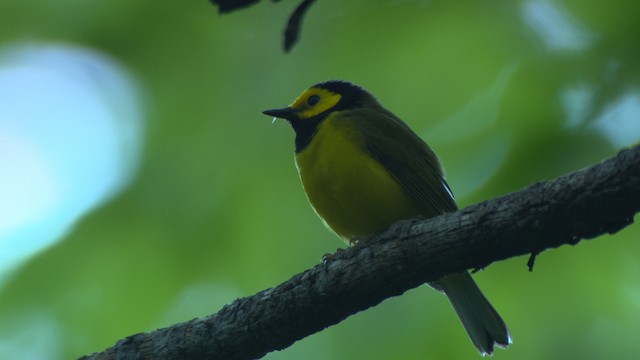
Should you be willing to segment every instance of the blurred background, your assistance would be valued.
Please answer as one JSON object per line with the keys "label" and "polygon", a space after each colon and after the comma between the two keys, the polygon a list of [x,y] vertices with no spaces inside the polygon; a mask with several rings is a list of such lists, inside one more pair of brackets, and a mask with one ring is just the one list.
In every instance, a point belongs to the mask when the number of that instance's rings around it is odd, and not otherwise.
{"label": "blurred background", "polygon": [[[299,44],[286,56],[282,50],[282,29],[298,1],[264,2],[222,17],[208,1],[0,1],[0,353],[1,359],[70,359],[106,348],[125,336],[213,313],[232,300],[278,284],[319,262],[322,255],[344,245],[320,223],[306,201],[293,162],[293,133],[284,121],[273,122],[260,111],[289,104],[305,87],[329,79],[347,79],[366,88],[421,135],[439,154],[461,207],[519,189],[540,180],[553,178],[599,161],[640,140],[640,4],[637,0],[405,1],[318,1],[306,15]],[[508,351],[497,350],[495,359],[593,359],[640,358],[640,227],[633,225],[612,236],[541,253],[531,274],[527,270],[525,256],[500,262],[473,276],[509,325],[514,343]],[[368,310],[265,358],[278,359],[479,359],[445,297],[423,286]]]}

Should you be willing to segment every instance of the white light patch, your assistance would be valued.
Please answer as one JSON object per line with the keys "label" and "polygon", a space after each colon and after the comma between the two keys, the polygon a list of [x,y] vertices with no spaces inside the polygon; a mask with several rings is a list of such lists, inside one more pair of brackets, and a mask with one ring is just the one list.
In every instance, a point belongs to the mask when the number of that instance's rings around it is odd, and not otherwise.
{"label": "white light patch", "polygon": [[640,92],[630,92],[625,94],[619,99],[604,109],[603,113],[591,124],[591,127],[601,132],[612,145],[617,148],[633,145],[640,141]]}
{"label": "white light patch", "polygon": [[20,321],[11,319],[11,332],[0,334],[0,359],[24,360],[43,359],[60,359],[56,354],[60,354],[64,336],[64,329],[60,327],[56,317],[37,311],[26,316],[21,316]]}
{"label": "white light patch", "polygon": [[542,0],[529,0],[522,3],[522,15],[525,22],[529,27],[540,39],[548,49],[553,51],[562,50],[578,51],[583,50],[591,46],[596,37],[578,22],[567,10],[562,8],[558,3]]}
{"label": "white light patch", "polygon": [[49,210],[57,200],[56,179],[52,177],[53,172],[28,139],[24,138],[20,134],[12,133],[11,129],[0,127],[0,168],[4,174],[0,179],[0,197],[4,205],[0,207],[4,209],[0,218],[0,239],[7,235],[10,229],[25,226],[32,218],[41,216]]}
{"label": "white light patch", "polygon": [[565,112],[566,126],[569,128],[574,128],[583,125],[589,112],[594,92],[593,87],[584,85],[577,86],[565,89],[560,94],[560,101]]}
{"label": "white light patch", "polygon": [[83,215],[117,191],[129,180],[138,162],[141,131],[141,123],[137,92],[132,80],[122,68],[101,54],[87,49],[68,45],[44,45],[23,44],[0,48],[0,170],[0,284],[9,271],[59,239]]}

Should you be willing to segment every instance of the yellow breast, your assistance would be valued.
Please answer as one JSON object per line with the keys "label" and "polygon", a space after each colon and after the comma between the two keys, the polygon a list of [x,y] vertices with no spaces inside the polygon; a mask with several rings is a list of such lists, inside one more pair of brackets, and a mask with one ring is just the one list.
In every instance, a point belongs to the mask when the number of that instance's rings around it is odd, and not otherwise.
{"label": "yellow breast", "polygon": [[383,230],[396,221],[421,214],[420,207],[382,165],[365,152],[364,141],[360,133],[347,121],[330,116],[320,124],[312,140],[296,157],[296,162],[304,188],[311,205],[328,226],[341,237],[348,240],[374,234]]}

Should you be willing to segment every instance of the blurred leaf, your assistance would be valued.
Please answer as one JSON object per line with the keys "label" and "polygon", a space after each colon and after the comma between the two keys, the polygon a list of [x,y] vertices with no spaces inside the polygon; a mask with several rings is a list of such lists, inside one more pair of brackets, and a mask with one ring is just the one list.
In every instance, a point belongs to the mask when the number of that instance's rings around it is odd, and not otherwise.
{"label": "blurred leaf", "polygon": [[302,19],[310,7],[316,0],[303,0],[294,11],[290,16],[284,31],[284,46],[285,52],[289,52],[297,41],[301,30]]}
{"label": "blurred leaf", "polygon": [[241,9],[253,5],[261,0],[210,0],[213,4],[218,6],[218,10],[220,14],[226,13]]}

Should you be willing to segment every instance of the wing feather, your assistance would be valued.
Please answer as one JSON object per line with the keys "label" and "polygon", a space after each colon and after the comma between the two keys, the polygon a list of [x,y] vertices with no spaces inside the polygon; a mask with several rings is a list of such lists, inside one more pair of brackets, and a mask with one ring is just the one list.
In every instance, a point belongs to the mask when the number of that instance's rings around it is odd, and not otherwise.
{"label": "wing feather", "polygon": [[443,172],[437,157],[430,147],[403,122],[393,114],[385,110],[365,108],[353,110],[359,114],[350,114],[349,118],[363,123],[356,126],[362,133],[364,145],[371,156],[384,166],[389,172],[413,198],[417,199],[424,209],[424,215],[430,217],[457,209],[453,196],[444,178]]}

